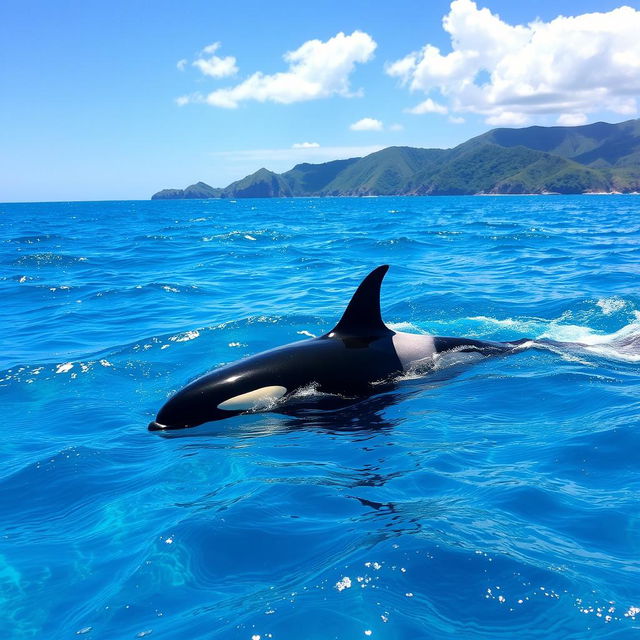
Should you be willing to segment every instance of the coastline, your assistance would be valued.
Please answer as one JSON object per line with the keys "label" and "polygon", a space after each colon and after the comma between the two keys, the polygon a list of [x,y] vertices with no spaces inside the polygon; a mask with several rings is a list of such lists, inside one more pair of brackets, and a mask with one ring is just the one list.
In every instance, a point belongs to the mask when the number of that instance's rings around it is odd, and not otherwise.
{"label": "coastline", "polygon": [[[631,192],[607,192],[561,193],[554,192],[536,193],[485,193],[438,195],[411,194],[377,195],[358,196],[354,195],[343,195],[321,196],[317,195],[303,196],[269,197],[206,198],[186,198],[164,199],[137,198],[119,199],[81,200],[70,200],[66,199],[58,200],[10,201],[0,201],[0,206],[9,205],[58,204],[105,203],[134,202],[170,202],[209,201],[213,200],[224,201],[232,203],[238,200],[307,200],[311,199],[326,200],[341,198],[348,199],[353,198],[364,199],[387,198],[441,198],[510,197],[558,196],[563,197],[588,196],[636,196],[640,195],[639,191]],[[4,214],[0,209],[0,215]]]}

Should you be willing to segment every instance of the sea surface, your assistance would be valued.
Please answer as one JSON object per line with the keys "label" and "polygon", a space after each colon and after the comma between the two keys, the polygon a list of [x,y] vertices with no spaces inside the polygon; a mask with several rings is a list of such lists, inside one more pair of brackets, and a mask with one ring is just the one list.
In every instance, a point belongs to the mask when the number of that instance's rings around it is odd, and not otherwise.
{"label": "sea surface", "polygon": [[[0,205],[0,408],[0,637],[4,640],[112,639],[347,640],[640,638],[640,198],[636,196],[547,196],[539,197],[443,197],[87,202]],[[332,329],[360,280],[374,267],[391,264],[382,289],[383,316],[394,330],[502,340],[546,338],[580,344],[522,349],[511,356],[457,362],[424,376],[405,376],[395,389],[335,411],[309,410],[300,415],[256,413],[169,434],[150,433],[146,426],[172,392],[218,365]]]}

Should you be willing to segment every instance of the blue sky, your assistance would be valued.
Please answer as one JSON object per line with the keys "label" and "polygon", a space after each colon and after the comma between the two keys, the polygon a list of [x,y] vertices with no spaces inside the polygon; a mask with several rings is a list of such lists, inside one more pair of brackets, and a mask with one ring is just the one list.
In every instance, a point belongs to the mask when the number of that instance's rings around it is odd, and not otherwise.
{"label": "blue sky", "polygon": [[162,187],[182,187],[199,180],[221,187],[263,166],[281,172],[302,161],[317,162],[363,154],[390,145],[450,147],[495,126],[577,124],[599,120],[617,122],[638,117],[636,99],[640,90],[640,4],[591,0],[518,3],[501,0],[410,1],[378,2],[355,0],[305,2],[173,2],[159,1],[65,2],[5,0],[0,11],[0,67],[2,130],[0,149],[0,201],[144,199]]}

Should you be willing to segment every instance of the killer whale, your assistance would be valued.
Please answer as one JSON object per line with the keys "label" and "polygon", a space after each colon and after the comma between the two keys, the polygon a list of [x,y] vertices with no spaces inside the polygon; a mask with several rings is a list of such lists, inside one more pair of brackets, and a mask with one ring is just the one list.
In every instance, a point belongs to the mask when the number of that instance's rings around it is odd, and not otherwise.
{"label": "killer whale", "polygon": [[298,391],[312,386],[322,393],[353,397],[366,397],[378,392],[380,382],[389,381],[417,367],[432,368],[437,355],[446,352],[474,352],[484,356],[504,354],[512,351],[527,340],[504,342],[424,335],[395,332],[383,323],[380,306],[380,292],[382,281],[390,266],[382,265],[367,275],[358,287],[339,321],[332,330],[319,337],[300,341],[263,352],[217,369],[197,379],[169,398],[148,427],[151,431],[187,428],[237,415],[244,412],[269,409],[286,401]]}

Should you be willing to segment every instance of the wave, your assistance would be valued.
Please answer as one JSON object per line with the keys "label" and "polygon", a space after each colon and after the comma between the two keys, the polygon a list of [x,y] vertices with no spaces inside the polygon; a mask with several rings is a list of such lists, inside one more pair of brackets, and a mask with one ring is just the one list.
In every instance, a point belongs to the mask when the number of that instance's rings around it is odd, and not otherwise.
{"label": "wave", "polygon": [[[4,530],[0,566],[6,615],[0,625],[10,638],[171,637],[220,639],[418,637],[536,638],[542,628],[554,640],[631,636],[640,619],[637,500],[640,321],[633,277],[640,253],[635,223],[630,199],[545,198],[401,198],[313,200],[264,200],[2,205],[2,263],[4,371],[0,372],[3,456],[0,484]],[[310,385],[271,413],[256,413],[156,437],[145,428],[169,392],[210,368],[289,342],[325,333],[337,320],[361,274],[382,263],[392,263],[381,301],[392,330],[497,340],[531,338],[518,354],[472,362],[480,355],[454,352],[385,386],[366,400],[327,395]]]}

